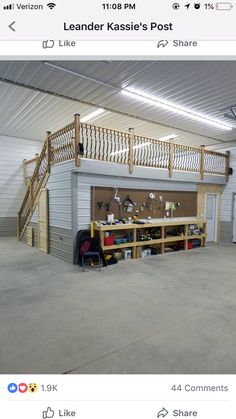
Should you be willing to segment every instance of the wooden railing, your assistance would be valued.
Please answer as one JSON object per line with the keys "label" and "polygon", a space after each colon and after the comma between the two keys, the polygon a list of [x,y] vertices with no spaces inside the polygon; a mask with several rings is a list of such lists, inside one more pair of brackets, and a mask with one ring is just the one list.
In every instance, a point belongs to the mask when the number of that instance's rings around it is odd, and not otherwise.
{"label": "wooden railing", "polygon": [[[132,173],[134,166],[148,167],[152,168],[168,170],[170,178],[174,171],[179,171],[199,173],[201,179],[207,174],[225,176],[228,180],[229,158],[229,154],[224,154],[206,150],[203,146],[199,148],[182,145],[141,136],[135,135],[134,131],[131,127],[128,133],[96,126],[80,122],[80,118],[77,113],[73,122],[54,133],[47,132],[47,136],[40,154],[33,159],[28,161],[24,161],[24,167],[25,179],[28,185],[25,196],[18,214],[18,236],[20,240],[23,235],[26,227],[35,208],[40,190],[45,184],[50,172],[50,166],[70,160],[75,160],[75,165],[79,167],[82,158],[126,165],[129,169],[129,173]],[[27,174],[28,167],[33,164],[35,166],[32,175]]]}

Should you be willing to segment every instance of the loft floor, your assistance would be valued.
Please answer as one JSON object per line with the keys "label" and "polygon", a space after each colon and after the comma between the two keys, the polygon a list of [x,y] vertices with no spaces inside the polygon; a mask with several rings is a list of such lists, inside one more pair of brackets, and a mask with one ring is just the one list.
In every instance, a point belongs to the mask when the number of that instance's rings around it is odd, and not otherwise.
{"label": "loft floor", "polygon": [[0,238],[0,324],[1,336],[0,359],[0,373],[99,373],[231,373],[236,373],[236,316],[235,245],[213,245],[206,248],[125,262],[97,271],[88,271],[84,273],[77,267],[17,242],[15,238]]}

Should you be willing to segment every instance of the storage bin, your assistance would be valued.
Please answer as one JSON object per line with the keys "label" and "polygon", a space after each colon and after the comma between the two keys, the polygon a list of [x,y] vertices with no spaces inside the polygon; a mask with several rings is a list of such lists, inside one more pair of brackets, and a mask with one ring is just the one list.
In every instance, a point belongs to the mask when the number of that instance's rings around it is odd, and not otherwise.
{"label": "storage bin", "polygon": [[125,260],[133,258],[132,257],[132,250],[130,249],[123,249],[122,252],[123,257]]}
{"label": "storage bin", "polygon": [[104,237],[104,245],[106,246],[110,246],[114,245],[115,237],[114,235],[110,235],[109,237]]}
{"label": "storage bin", "polygon": [[126,244],[128,241],[128,239],[126,238],[116,238],[115,240],[115,244],[119,245],[122,244]]}
{"label": "storage bin", "polygon": [[192,250],[193,248],[193,244],[190,240],[190,242],[188,242],[188,250]]}

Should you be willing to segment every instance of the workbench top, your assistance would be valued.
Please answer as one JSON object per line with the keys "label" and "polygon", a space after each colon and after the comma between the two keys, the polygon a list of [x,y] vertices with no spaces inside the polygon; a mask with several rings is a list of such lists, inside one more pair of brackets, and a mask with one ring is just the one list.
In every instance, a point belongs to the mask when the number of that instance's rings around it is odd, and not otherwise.
{"label": "workbench top", "polygon": [[116,230],[129,229],[154,227],[165,226],[170,226],[192,224],[201,224],[206,223],[206,220],[201,218],[193,217],[174,217],[172,218],[152,218],[151,220],[145,219],[139,219],[139,221],[143,221],[145,223],[143,224],[131,223],[111,225],[96,225],[94,226],[95,230],[106,231],[112,230]]}

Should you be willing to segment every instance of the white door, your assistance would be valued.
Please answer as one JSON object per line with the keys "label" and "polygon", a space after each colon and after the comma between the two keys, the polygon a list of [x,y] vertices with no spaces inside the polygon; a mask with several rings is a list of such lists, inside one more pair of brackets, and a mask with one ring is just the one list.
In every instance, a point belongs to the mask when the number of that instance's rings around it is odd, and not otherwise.
{"label": "white door", "polygon": [[212,242],[216,241],[216,208],[217,198],[216,194],[206,194],[206,211],[207,231],[207,242]]}
{"label": "white door", "polygon": [[233,199],[233,241],[235,244],[236,240],[236,194],[234,194]]}

